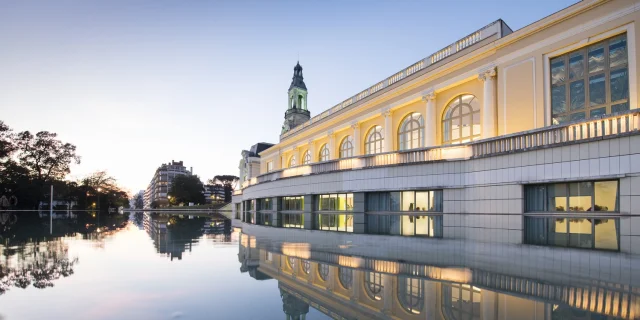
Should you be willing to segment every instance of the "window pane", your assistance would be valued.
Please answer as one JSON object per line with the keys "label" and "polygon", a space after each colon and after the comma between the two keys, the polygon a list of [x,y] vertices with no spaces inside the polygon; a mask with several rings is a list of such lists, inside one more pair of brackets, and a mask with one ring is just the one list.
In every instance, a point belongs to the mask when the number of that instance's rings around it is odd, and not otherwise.
{"label": "window pane", "polygon": [[578,52],[571,54],[569,58],[569,71],[570,79],[574,79],[581,78],[584,76],[584,57],[582,52]]}
{"label": "window pane", "polygon": [[571,104],[570,106],[571,110],[575,110],[584,108],[585,97],[584,84],[584,80],[581,80],[570,83],[570,96]]}
{"label": "window pane", "polygon": [[551,60],[551,75],[552,85],[560,84],[564,83],[565,77],[565,64],[564,59],[563,57]]}
{"label": "window pane", "polygon": [[600,74],[602,75],[594,76],[589,78],[589,97],[590,105],[593,106],[604,104],[606,99],[605,90],[605,74]]}
{"label": "window pane", "polygon": [[567,194],[566,190],[567,184],[556,184],[547,186],[548,192],[548,211],[567,211]]}
{"label": "window pane", "polygon": [[393,211],[401,211],[401,193],[399,192],[390,192],[390,210]]}
{"label": "window pane", "polygon": [[606,107],[601,107],[603,108],[593,109],[590,112],[590,118],[592,118],[600,116],[606,114]]}
{"label": "window pane", "polygon": [[593,248],[592,224],[590,219],[584,219],[569,219],[570,242],[570,246],[574,247],[589,248]]}
{"label": "window pane", "polygon": [[416,211],[426,211],[428,207],[428,200],[429,192],[416,192]]}
{"label": "window pane", "polygon": [[623,35],[616,38],[609,40],[609,46],[610,68],[613,69],[623,66],[627,64],[627,50],[626,35]]}
{"label": "window pane", "polygon": [[400,234],[407,236],[411,236],[415,234],[414,232],[415,228],[415,217],[411,216],[403,215],[402,218],[402,233]]}
{"label": "window pane", "polygon": [[595,211],[617,211],[618,187],[618,181],[600,181],[595,183]]}
{"label": "window pane", "polygon": [[350,193],[346,195],[346,210],[353,210],[353,194]]}
{"label": "window pane", "polygon": [[416,206],[415,207],[414,198],[414,192],[412,191],[404,191],[406,192],[402,192],[402,211],[413,211]]}
{"label": "window pane", "polygon": [[569,211],[591,211],[591,203],[593,191],[593,182],[580,182],[578,183],[573,183],[569,184]]}
{"label": "window pane", "polygon": [[566,246],[568,241],[568,224],[566,218],[561,218],[557,219],[555,218],[551,218],[551,223],[549,223],[549,244],[556,246]]}
{"label": "window pane", "polygon": [[345,211],[346,209],[346,194],[339,194],[338,197],[338,205],[337,210],[341,211]]}
{"label": "window pane", "polygon": [[574,113],[570,115],[570,120],[573,121],[577,120],[581,120],[585,119],[585,113],[583,112],[577,112],[579,113]]}
{"label": "window pane", "polygon": [[589,54],[588,52],[589,62],[589,72],[592,73],[598,72],[604,70],[604,44],[600,43],[589,48]]}
{"label": "window pane", "polygon": [[626,103],[617,104],[612,106],[611,111],[613,113],[621,112],[630,110],[629,109],[629,105],[628,102],[624,102]]}
{"label": "window pane", "polygon": [[610,87],[611,97],[611,101],[614,102],[620,100],[627,99],[629,96],[628,73],[626,68],[621,70],[617,71],[611,73]]}
{"label": "window pane", "polygon": [[565,86],[560,86],[556,87],[553,87],[552,90],[552,98],[551,96],[552,110],[553,114],[563,113],[567,111],[566,106],[566,91]]}
{"label": "window pane", "polygon": [[429,235],[429,225],[428,227],[429,221],[428,216],[417,216],[415,217],[416,227],[416,232],[415,230],[416,235],[422,235],[424,236]]}
{"label": "window pane", "polygon": [[473,135],[479,135],[480,133],[480,113],[474,113],[472,117],[473,117]]}
{"label": "window pane", "polygon": [[595,248],[600,249],[614,250],[618,250],[618,227],[619,223],[617,219],[595,219]]}

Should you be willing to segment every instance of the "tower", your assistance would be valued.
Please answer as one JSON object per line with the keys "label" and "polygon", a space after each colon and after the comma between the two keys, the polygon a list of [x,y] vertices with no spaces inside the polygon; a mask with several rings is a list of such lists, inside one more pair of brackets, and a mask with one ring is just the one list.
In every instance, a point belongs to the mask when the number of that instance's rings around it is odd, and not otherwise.
{"label": "tower", "polygon": [[294,68],[294,73],[291,84],[288,91],[288,108],[285,114],[285,120],[282,129],[282,134],[297,126],[309,120],[310,118],[310,113],[307,108],[307,89],[303,80],[302,67],[298,62]]}

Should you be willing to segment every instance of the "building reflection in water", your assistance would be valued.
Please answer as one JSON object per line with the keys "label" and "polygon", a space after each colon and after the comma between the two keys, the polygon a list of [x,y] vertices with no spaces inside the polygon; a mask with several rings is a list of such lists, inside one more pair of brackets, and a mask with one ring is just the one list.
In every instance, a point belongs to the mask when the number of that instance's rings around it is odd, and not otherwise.
{"label": "building reflection in water", "polygon": [[569,279],[558,280],[550,269],[546,272],[538,272],[536,278],[529,278],[503,272],[502,266],[496,264],[483,268],[469,267],[464,264],[450,267],[443,264],[426,265],[372,258],[364,256],[338,254],[336,250],[314,249],[307,243],[290,243],[262,242],[252,235],[242,234],[239,244],[239,260],[241,264],[241,272],[249,272],[250,276],[258,280],[276,279],[278,283],[286,319],[305,319],[310,306],[335,319],[531,319],[640,319],[640,291],[637,286],[626,283],[619,283],[602,280],[602,275],[577,274]]}
{"label": "building reflection in water", "polygon": [[231,241],[231,231],[230,222],[219,217],[206,215],[200,216],[177,214],[144,213],[143,220],[143,227],[153,241],[155,247],[158,253],[165,255],[173,261],[174,259],[181,260],[184,252],[191,252],[193,246],[199,242],[200,238],[204,236],[209,239],[225,242]]}

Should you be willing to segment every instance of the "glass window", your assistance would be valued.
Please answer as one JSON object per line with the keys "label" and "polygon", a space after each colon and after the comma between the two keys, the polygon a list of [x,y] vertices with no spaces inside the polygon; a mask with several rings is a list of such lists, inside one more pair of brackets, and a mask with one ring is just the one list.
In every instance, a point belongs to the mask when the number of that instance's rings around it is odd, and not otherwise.
{"label": "glass window", "polygon": [[325,264],[319,264],[318,267],[318,274],[321,280],[326,281],[328,280],[329,272],[329,266]]}
{"label": "glass window", "polygon": [[383,287],[382,280],[382,274],[375,272],[365,272],[365,288],[368,295],[372,300],[376,300],[378,301],[382,300],[382,291]]}
{"label": "glass window", "polygon": [[619,189],[617,180],[609,181],[592,181],[536,185],[525,186],[525,212],[563,212],[567,211],[572,212],[583,212],[587,211],[598,212],[618,212]]}
{"label": "glass window", "polygon": [[397,278],[398,282],[398,298],[404,310],[410,313],[417,314],[421,314],[424,304],[424,280],[417,278],[411,278],[400,276]]}
{"label": "glass window", "polygon": [[292,196],[290,197],[283,197],[282,200],[282,210],[287,211],[300,211],[304,209],[304,197],[302,196]]}
{"label": "glass window", "polygon": [[317,219],[316,229],[319,230],[331,231],[346,232],[353,232],[353,215],[345,214],[326,214],[317,214]]}
{"label": "glass window", "polygon": [[422,147],[423,143],[424,126],[424,122],[423,118],[420,113],[411,113],[404,118],[401,123],[398,134],[399,144],[399,150],[406,150],[418,148]]}
{"label": "glass window", "polygon": [[353,273],[352,269],[351,269],[344,267],[340,267],[338,271],[339,281],[341,285],[343,288],[348,290],[352,288]]}
{"label": "glass window", "polygon": [[442,287],[443,294],[442,303],[442,310],[446,319],[475,319],[479,320],[482,318],[480,313],[481,301],[481,291],[479,288],[471,286],[467,284],[443,284]]}
{"label": "glass window", "polygon": [[296,264],[296,259],[293,257],[287,257],[288,264],[291,269],[291,270],[295,270]]}
{"label": "glass window", "polygon": [[305,274],[309,274],[310,272],[310,262],[307,260],[303,260],[302,263],[302,269]]}
{"label": "glass window", "polygon": [[443,144],[452,144],[465,143],[480,138],[481,125],[480,120],[480,108],[479,103],[475,96],[467,94],[461,95],[452,100],[447,106],[442,121],[443,135]]}
{"label": "glass window", "polygon": [[304,215],[301,213],[283,213],[281,214],[282,222],[282,227],[289,228],[304,228]]}
{"label": "glass window", "polygon": [[552,119],[553,124],[558,124],[569,121],[585,119],[587,114],[593,117],[629,110],[629,90],[627,46],[626,33],[552,59],[550,63],[551,75],[551,97]]}
{"label": "glass window", "polygon": [[348,193],[346,194],[334,194],[320,195],[316,196],[317,210],[320,211],[326,210],[327,211],[348,211],[353,210],[353,193]]}
{"label": "glass window", "polygon": [[327,144],[323,144],[320,150],[319,155],[320,161],[326,161],[330,160],[330,153]]}
{"label": "glass window", "polygon": [[353,140],[350,136],[346,136],[342,141],[340,145],[340,158],[345,158],[352,157],[353,155]]}
{"label": "glass window", "polygon": [[311,163],[311,155],[309,151],[308,150],[306,150],[303,156],[303,160],[302,164],[305,165],[307,165]]}
{"label": "glass window", "polygon": [[297,165],[297,160],[295,155],[292,155],[289,160],[288,166],[289,168],[294,167]]}
{"label": "glass window", "polygon": [[375,154],[383,152],[383,145],[384,139],[383,134],[383,130],[382,126],[373,126],[368,132],[366,136],[365,145],[365,154]]}
{"label": "glass window", "polygon": [[392,192],[385,192],[367,193],[366,197],[367,211],[419,211],[442,212],[442,191],[438,190],[432,191],[414,191]]}
{"label": "glass window", "polygon": [[267,161],[267,172],[273,171],[273,161],[269,161],[268,163]]}
{"label": "glass window", "polygon": [[527,217],[525,219],[525,243],[530,244],[569,247],[609,250],[615,251],[619,250],[619,218],[596,218],[596,219],[585,217]]}

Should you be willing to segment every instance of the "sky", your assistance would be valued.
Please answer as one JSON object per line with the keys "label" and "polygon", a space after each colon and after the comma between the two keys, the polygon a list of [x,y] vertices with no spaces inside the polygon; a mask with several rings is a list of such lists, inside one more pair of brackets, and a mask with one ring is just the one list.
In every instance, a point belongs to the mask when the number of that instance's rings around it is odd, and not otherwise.
{"label": "sky", "polygon": [[514,31],[577,2],[573,0],[528,0],[370,1],[364,0],[332,1],[166,1],[162,0],[50,1],[0,0],[0,119],[17,131],[49,131],[58,133],[60,140],[76,145],[83,162],[73,166],[69,179],[77,179],[99,170],[106,170],[126,189],[133,192],[145,189],[159,164],[180,159],[204,181],[218,174],[237,174],[241,151],[258,142],[277,143],[287,105],[287,93],[296,60],[300,61],[308,90],[308,108],[314,116],[438,50],[498,19],[503,19]]}

